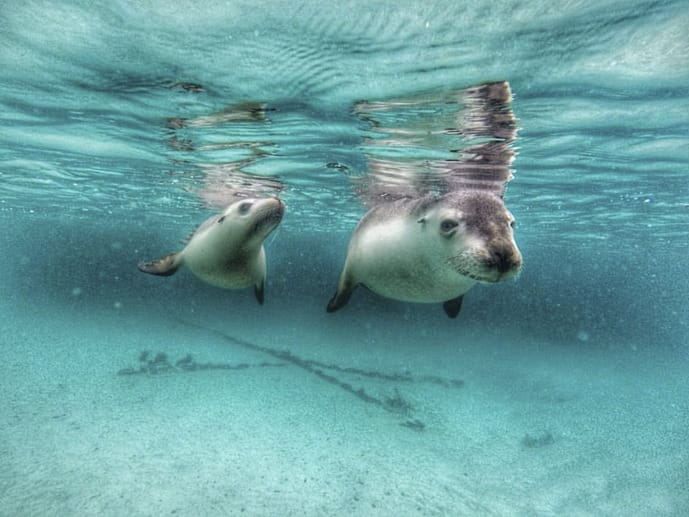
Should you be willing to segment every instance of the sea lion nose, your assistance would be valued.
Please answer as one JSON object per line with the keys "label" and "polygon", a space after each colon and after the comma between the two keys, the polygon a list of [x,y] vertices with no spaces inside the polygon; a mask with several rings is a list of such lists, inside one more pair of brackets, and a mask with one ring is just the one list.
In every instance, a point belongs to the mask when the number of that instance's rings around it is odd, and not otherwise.
{"label": "sea lion nose", "polygon": [[492,250],[488,264],[490,267],[494,267],[501,273],[505,273],[520,266],[520,257],[510,248],[503,248],[501,249]]}

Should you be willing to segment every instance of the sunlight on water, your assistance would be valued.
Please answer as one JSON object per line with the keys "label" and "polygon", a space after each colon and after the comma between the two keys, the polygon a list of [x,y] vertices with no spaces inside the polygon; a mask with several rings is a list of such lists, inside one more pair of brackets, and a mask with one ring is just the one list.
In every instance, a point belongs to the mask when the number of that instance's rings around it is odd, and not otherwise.
{"label": "sunlight on water", "polygon": [[[509,10],[512,23],[499,25],[500,9],[484,17],[480,10],[437,16],[442,4],[417,11],[398,11],[388,24],[382,21],[393,7],[367,13],[361,6],[362,24],[326,23],[327,16],[339,21],[337,11],[291,18],[273,15],[262,21],[260,9],[211,5],[203,9],[155,4],[143,13],[135,6],[121,3],[93,13],[85,5],[43,4],[41,36],[20,30],[32,9],[14,9],[2,23],[6,29],[0,59],[4,64],[3,199],[16,211],[58,201],[64,210],[128,210],[132,203],[161,198],[160,189],[173,193],[178,208],[199,206],[192,193],[199,189],[208,168],[228,167],[286,185],[285,198],[314,231],[319,228],[319,213],[335,203],[345,229],[362,214],[347,177],[364,173],[369,129],[355,116],[357,102],[388,102],[399,94],[440,93],[492,79],[509,79],[515,96],[514,111],[521,129],[515,181],[509,192],[515,213],[529,213],[529,227],[547,224],[544,218],[585,220],[604,201],[608,212],[634,226],[641,208],[658,236],[673,237],[688,215],[676,190],[687,192],[683,181],[688,151],[685,128],[689,102],[686,90],[686,39],[678,38],[686,10],[641,3],[635,7],[574,5],[549,12],[515,3]],[[411,154],[452,146],[426,141],[404,143]],[[441,127],[446,105],[440,101],[425,107],[437,127]],[[165,220],[171,213],[153,203],[150,208]],[[598,218],[599,225],[595,232],[606,232],[607,221]],[[241,105],[258,107],[253,116],[250,107],[242,119]],[[666,86],[642,78],[662,76]],[[478,42],[491,42],[477,54]],[[641,204],[624,201],[631,196],[642,200]],[[43,72],[27,76],[29,67]],[[650,34],[656,25],[668,29]],[[506,45],[516,37],[521,45]],[[615,22],[615,32],[604,29]],[[623,81],[634,76],[634,86]],[[449,19],[459,26],[450,30]]]}

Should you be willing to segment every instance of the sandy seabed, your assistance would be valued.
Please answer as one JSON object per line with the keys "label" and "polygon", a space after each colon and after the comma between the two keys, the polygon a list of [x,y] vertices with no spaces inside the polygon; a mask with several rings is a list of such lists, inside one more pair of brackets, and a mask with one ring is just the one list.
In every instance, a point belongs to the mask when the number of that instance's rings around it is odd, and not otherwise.
{"label": "sandy seabed", "polygon": [[[453,331],[449,324],[432,332],[410,321],[384,331],[367,323],[357,326],[344,316],[309,325],[307,316],[269,317],[252,327],[248,313],[162,311],[122,305],[98,309],[69,304],[59,307],[5,308],[2,326],[2,410],[0,414],[0,515],[553,515],[683,515],[689,507],[689,392],[681,362],[624,346],[600,348],[574,343],[546,343],[474,328]],[[249,307],[249,312],[272,309]]]}

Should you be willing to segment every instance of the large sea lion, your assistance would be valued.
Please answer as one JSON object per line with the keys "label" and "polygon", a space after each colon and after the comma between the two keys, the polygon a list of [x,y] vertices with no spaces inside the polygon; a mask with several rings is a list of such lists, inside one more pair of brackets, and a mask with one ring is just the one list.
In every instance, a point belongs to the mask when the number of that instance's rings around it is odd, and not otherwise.
{"label": "large sea lion", "polygon": [[227,289],[236,289],[254,286],[257,299],[262,305],[264,298],[264,288],[266,273],[266,262],[263,241],[279,225],[284,213],[284,203],[275,197],[260,199],[242,199],[231,204],[222,212],[208,219],[198,228],[182,251],[170,254],[153,261],[139,263],[138,268],[143,272],[156,275],[167,276],[174,274],[181,266],[186,266],[199,278],[208,284]]}
{"label": "large sea lion", "polygon": [[446,313],[453,318],[459,313],[463,295],[478,282],[493,283],[514,278],[520,271],[522,259],[513,236],[514,219],[497,193],[487,190],[454,191],[440,196],[432,195],[404,198],[373,208],[362,218],[351,237],[344,266],[336,293],[327,306],[328,312],[336,311],[347,303],[356,285],[363,285],[379,295],[397,300],[429,303],[442,302]]}

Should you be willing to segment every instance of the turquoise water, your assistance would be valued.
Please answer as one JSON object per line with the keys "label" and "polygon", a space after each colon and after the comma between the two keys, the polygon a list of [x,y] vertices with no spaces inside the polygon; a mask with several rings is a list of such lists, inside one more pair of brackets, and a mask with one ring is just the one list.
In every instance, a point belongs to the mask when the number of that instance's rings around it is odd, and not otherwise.
{"label": "turquoise water", "polygon": [[[689,277],[686,272],[689,247],[689,7],[682,1],[582,2],[350,2],[338,8],[316,2],[107,2],[4,2],[0,8],[0,153],[1,289],[0,515],[686,515],[689,511]],[[447,319],[440,306],[396,302],[359,289],[341,312],[326,314],[353,228],[366,210],[363,192],[380,171],[424,181],[474,145],[501,139],[467,132],[466,89],[490,81],[509,81],[517,134],[508,146],[514,158],[504,200],[517,219],[515,235],[525,263],[518,280],[471,289],[456,320]],[[258,305],[251,290],[226,291],[204,285],[186,270],[166,279],[141,274],[136,264],[181,248],[181,240],[239,191],[281,196],[288,207],[281,226],[267,241],[268,273],[265,305]]]}

